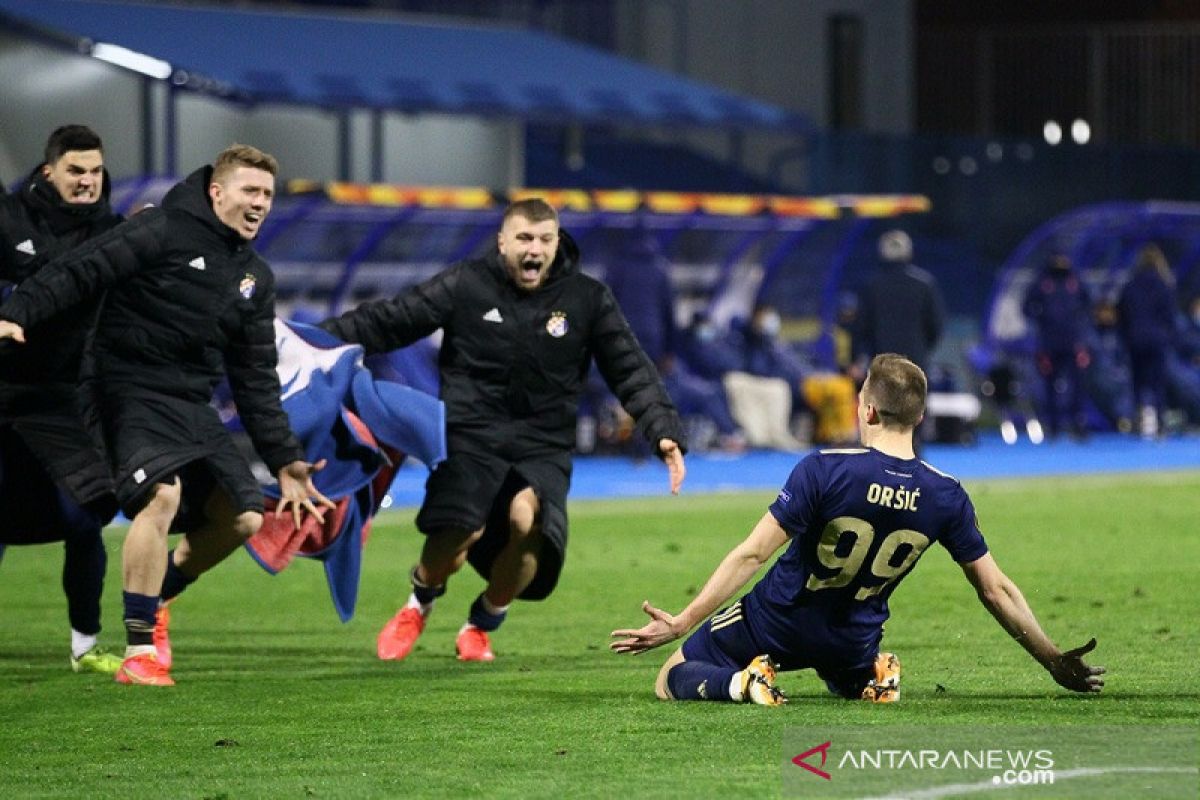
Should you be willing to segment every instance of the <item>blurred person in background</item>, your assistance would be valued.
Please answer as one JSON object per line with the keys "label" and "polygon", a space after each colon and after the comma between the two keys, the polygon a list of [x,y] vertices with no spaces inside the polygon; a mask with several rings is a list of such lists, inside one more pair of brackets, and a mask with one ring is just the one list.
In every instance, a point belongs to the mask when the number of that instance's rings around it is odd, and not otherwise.
{"label": "blurred person in background", "polygon": [[1044,386],[1042,418],[1048,436],[1055,437],[1062,430],[1064,418],[1073,435],[1080,438],[1086,436],[1085,401],[1083,373],[1092,361],[1088,340],[1092,326],[1090,297],[1067,255],[1058,253],[1050,257],[1028,289],[1022,305],[1023,312],[1035,329],[1035,364]]}
{"label": "blurred person in background", "polygon": [[1168,357],[1175,347],[1177,310],[1173,276],[1163,251],[1156,245],[1150,244],[1140,251],[1129,279],[1122,289],[1116,306],[1118,331],[1129,356],[1134,406],[1142,436],[1152,438],[1160,436],[1166,390]]}
{"label": "blurred person in background", "polygon": [[[765,302],[755,308],[748,323],[741,327],[743,370],[751,375],[786,380],[792,395],[792,413],[794,418],[798,409],[805,409],[815,420],[812,429],[812,440],[822,444],[839,444],[853,441],[856,437],[855,406],[855,385],[849,377],[833,369],[818,368],[782,338],[782,319],[777,309]],[[790,428],[776,445],[781,449],[798,449],[806,445],[793,435]]]}
{"label": "blurred person in background", "polygon": [[792,447],[794,442],[790,432],[793,393],[784,379],[756,376],[744,371],[736,335],[717,326],[705,312],[697,312],[688,327],[680,333],[680,358],[693,372],[720,387],[730,416],[737,426],[738,439],[730,449],[740,449],[740,443],[756,448]]}
{"label": "blurred person in background", "polygon": [[[606,270],[606,280],[639,343],[657,368],[666,388],[682,417],[701,416],[708,420],[717,432],[717,446],[724,451],[737,452],[745,449],[745,439],[732,417],[722,383],[694,373],[679,355],[683,335],[675,321],[675,292],[670,280],[666,261],[650,234],[636,234]],[[703,447],[705,443],[693,442],[693,447]]]}
{"label": "blurred person in background", "polygon": [[[848,373],[861,382],[868,361],[879,353],[889,352],[903,354],[928,373],[933,352],[942,335],[945,323],[945,308],[941,291],[933,275],[913,263],[914,252],[911,238],[905,231],[894,229],[883,233],[878,241],[879,264],[860,291],[856,325],[853,335],[854,365]],[[919,427],[915,446],[920,453],[922,434]]]}
{"label": "blurred person in background", "polygon": [[[101,628],[101,597],[108,558],[100,532],[117,511],[110,472],[98,443],[89,435],[83,417],[87,411],[76,393],[84,338],[95,317],[96,301],[83,308],[47,320],[30,331],[31,343],[25,347],[6,346],[0,360],[0,554],[6,544],[64,542],[62,584],[67,600],[71,633],[70,664],[76,672],[116,673],[122,659],[96,644]],[[55,129],[45,143],[44,160],[9,194],[0,194],[0,278],[5,284],[3,296],[35,274],[51,259],[118,225],[123,219],[111,209],[102,140],[91,128],[73,123]]]}
{"label": "blurred person in background", "polygon": [[938,284],[931,274],[913,264],[913,244],[908,234],[900,230],[889,230],[880,237],[878,246],[881,262],[860,292],[853,343],[857,356],[860,378],[868,361],[877,354],[887,352],[903,354],[928,373],[932,353],[941,337],[945,320],[944,302]]}

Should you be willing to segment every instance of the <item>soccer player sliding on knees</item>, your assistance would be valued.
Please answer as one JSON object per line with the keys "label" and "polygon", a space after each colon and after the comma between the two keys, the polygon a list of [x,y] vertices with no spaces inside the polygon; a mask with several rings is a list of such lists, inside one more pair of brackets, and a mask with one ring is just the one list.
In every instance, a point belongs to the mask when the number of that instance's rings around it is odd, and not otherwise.
{"label": "soccer player sliding on knees", "polygon": [[[880,651],[890,594],[931,544],[937,542],[948,550],[997,622],[1063,687],[1078,692],[1101,692],[1105,668],[1087,664],[1083,658],[1096,647],[1095,639],[1064,653],[1043,631],[1018,587],[999,569],[980,532],[971,500],[958,481],[915,458],[911,437],[924,412],[927,384],[923,370],[896,353],[874,357],[858,399],[861,448],[819,450],[801,460],[768,510],[747,537],[725,557],[696,597],[676,616],[644,603],[650,622],[640,628],[615,630],[610,648],[618,653],[638,654],[680,638],[700,625],[665,662],[654,685],[659,699],[732,701],[781,706],[787,700],[776,684],[778,671],[813,668],[835,696],[878,702],[899,700],[900,662],[894,654]],[[729,606],[724,606],[780,548],[783,553],[750,592]]]}

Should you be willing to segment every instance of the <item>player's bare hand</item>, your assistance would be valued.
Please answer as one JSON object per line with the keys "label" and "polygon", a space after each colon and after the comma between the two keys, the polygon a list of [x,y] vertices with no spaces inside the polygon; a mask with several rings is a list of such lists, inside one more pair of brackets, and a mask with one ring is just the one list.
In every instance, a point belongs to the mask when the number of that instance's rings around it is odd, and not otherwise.
{"label": "player's bare hand", "polygon": [[671,493],[678,494],[683,483],[686,471],[683,453],[677,442],[668,438],[661,438],[658,443],[658,453],[668,468]]}
{"label": "player's bare hand", "polygon": [[11,339],[20,343],[26,343],[23,327],[16,323],[6,320],[0,320],[0,340]]}
{"label": "player's bare hand", "polygon": [[1063,687],[1074,691],[1094,693],[1102,690],[1104,682],[1101,676],[1107,671],[1101,666],[1089,666],[1082,658],[1096,648],[1097,640],[1093,638],[1084,645],[1064,653],[1052,659],[1047,668],[1056,682]]}
{"label": "player's bare hand", "polygon": [[639,654],[679,638],[682,632],[678,630],[674,616],[651,605],[647,600],[642,603],[642,610],[651,617],[651,622],[638,629],[619,629],[612,632],[610,636],[619,640],[610,643],[610,649],[617,653]]}
{"label": "player's bare hand", "polygon": [[308,512],[322,524],[325,518],[317,506],[335,510],[336,504],[318,491],[312,481],[312,475],[324,468],[327,462],[323,459],[314,464],[298,460],[290,463],[278,471],[278,477],[280,489],[280,500],[276,509],[276,517],[282,517],[286,509],[290,506],[296,528],[300,528],[304,511]]}

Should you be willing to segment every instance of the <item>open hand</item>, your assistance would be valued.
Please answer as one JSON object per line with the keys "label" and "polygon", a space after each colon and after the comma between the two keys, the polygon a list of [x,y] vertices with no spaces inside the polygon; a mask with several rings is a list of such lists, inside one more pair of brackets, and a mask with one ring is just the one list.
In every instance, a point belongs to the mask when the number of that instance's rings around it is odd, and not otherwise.
{"label": "open hand", "polygon": [[1083,660],[1083,656],[1094,650],[1097,645],[1097,639],[1093,638],[1084,645],[1064,653],[1052,659],[1047,667],[1054,680],[1062,687],[1079,692],[1096,693],[1101,691],[1104,683],[1101,677],[1106,671],[1103,666],[1089,666]]}
{"label": "open hand", "polygon": [[316,489],[312,481],[312,475],[324,468],[327,462],[323,459],[315,464],[298,460],[290,463],[279,470],[278,475],[280,490],[280,500],[276,508],[276,518],[281,517],[287,507],[291,506],[295,528],[300,529],[303,513],[306,509],[319,522],[324,523],[324,516],[317,507],[318,505],[335,510],[336,504],[327,498]]}
{"label": "open hand", "polygon": [[651,621],[640,629],[620,629],[612,631],[611,638],[626,637],[610,643],[610,649],[617,653],[639,654],[679,638],[683,631],[677,631],[674,616],[651,605],[647,600],[642,603],[642,610],[651,617]]}

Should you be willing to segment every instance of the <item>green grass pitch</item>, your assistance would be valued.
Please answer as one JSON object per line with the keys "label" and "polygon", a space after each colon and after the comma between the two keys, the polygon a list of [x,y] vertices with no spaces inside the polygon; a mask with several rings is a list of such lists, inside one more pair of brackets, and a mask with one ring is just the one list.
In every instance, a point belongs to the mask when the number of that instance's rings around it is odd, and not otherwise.
{"label": "green grass pitch", "polygon": [[[662,703],[653,699],[652,681],[667,652],[623,658],[606,651],[611,629],[642,623],[641,600],[677,611],[773,499],[768,493],[573,503],[570,553],[559,588],[547,602],[517,604],[493,643],[499,659],[491,664],[458,664],[453,638],[482,582],[468,568],[451,582],[414,654],[402,664],[375,659],[374,634],[408,593],[405,578],[421,543],[406,509],[380,519],[366,550],[357,616],[344,626],[335,617],[318,563],[303,559],[273,578],[240,552],[192,587],[174,607],[175,689],[132,688],[69,671],[59,545],[8,549],[0,575],[0,797],[325,798],[434,797],[769,797],[781,794],[781,740],[790,725],[1195,724],[1198,695],[1195,672],[1200,633],[1196,580],[1200,556],[1200,472],[977,482],[969,485],[986,535],[1001,567],[1021,586],[1050,635],[1064,647],[1099,638],[1093,660],[1109,667],[1104,695],[1080,698],[1060,689],[990,618],[944,550],[933,547],[895,593],[885,643],[905,664],[902,703],[879,707],[833,699],[810,671],[781,676],[792,703],[781,709],[713,703]],[[110,554],[102,643],[120,645],[120,545],[122,528],[105,534]]]}

